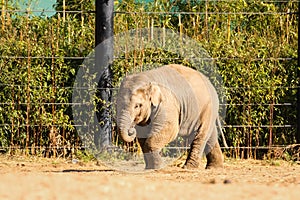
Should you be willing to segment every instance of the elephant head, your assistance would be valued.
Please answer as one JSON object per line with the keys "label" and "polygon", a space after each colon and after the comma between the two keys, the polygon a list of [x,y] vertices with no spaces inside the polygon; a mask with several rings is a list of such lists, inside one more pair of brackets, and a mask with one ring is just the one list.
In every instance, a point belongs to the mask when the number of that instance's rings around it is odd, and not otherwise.
{"label": "elephant head", "polygon": [[124,79],[121,84],[119,92],[117,96],[117,123],[120,130],[120,135],[122,139],[126,142],[130,142],[134,140],[137,135],[135,127],[136,125],[143,126],[150,124],[151,106],[158,106],[161,100],[161,93],[160,89],[158,85],[154,83],[136,80],[133,75]]}

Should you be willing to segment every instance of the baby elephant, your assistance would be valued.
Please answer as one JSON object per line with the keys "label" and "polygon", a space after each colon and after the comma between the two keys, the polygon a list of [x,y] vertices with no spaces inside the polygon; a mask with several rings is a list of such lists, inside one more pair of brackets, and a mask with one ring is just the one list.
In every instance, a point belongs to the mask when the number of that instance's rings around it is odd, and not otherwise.
{"label": "baby elephant", "polygon": [[192,139],[190,151],[184,166],[186,168],[197,168],[199,165],[199,158],[203,152],[206,154],[207,160],[206,168],[219,167],[223,167],[223,157],[218,140],[216,122],[218,118],[219,101],[216,91],[208,79],[202,74],[190,68],[180,65],[173,64],[154,69],[125,77],[121,84],[117,99],[117,124],[119,128],[121,138],[126,142],[131,142],[137,137],[143,152],[146,169],[156,169],[161,167],[162,163],[160,152],[163,147],[172,141],[178,136],[188,137]]}

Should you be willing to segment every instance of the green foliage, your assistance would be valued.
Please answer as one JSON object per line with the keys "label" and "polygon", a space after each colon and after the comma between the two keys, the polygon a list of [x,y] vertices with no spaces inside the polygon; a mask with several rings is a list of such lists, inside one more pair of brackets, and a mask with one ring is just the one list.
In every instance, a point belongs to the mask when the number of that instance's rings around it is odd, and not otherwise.
{"label": "green foliage", "polygon": [[96,160],[95,155],[93,155],[88,152],[84,150],[79,150],[77,151],[76,152],[76,156],[80,161],[87,162],[94,161]]}
{"label": "green foliage", "polygon": [[[58,147],[74,145],[78,140],[75,136],[70,106],[73,82],[77,71],[83,60],[77,59],[72,59],[72,57],[83,57],[87,55],[93,47],[93,31],[88,24],[80,23],[76,16],[69,14],[63,17],[59,14],[51,18],[36,17],[25,13],[20,13],[2,12],[2,25],[0,41],[1,41],[0,51],[1,55],[0,66],[0,86],[1,90],[0,97],[0,108],[1,112],[0,125],[0,146],[5,147],[19,147],[28,149],[32,149],[31,153],[35,153],[36,147],[50,146],[53,145]],[[50,131],[55,129],[52,135]]]}
{"label": "green foliage", "polygon": [[[215,60],[227,91],[227,109],[225,134],[229,145],[238,147],[243,146],[249,147],[273,145],[281,145],[295,143],[296,99],[297,75],[297,50],[297,16],[291,13],[297,13],[297,4],[293,2],[270,2],[237,0],[233,1],[166,1],[156,0],[145,5],[135,4],[129,2],[121,4],[115,9],[120,12],[114,17],[117,22],[116,32],[126,31],[131,29],[140,28],[165,27],[186,35],[200,42],[203,46]],[[140,69],[141,64],[157,61],[164,64],[180,61],[173,55],[157,50],[146,50],[142,52],[136,52],[124,56],[120,66],[125,67],[125,71],[134,68]],[[287,124],[292,125],[291,129],[283,126]],[[253,156],[251,149],[246,156]],[[284,104],[289,102],[291,105]]]}
{"label": "green foliage", "polygon": [[[227,113],[225,121],[225,134],[229,145],[237,147],[242,146],[253,147],[258,146],[291,144],[295,142],[295,127],[287,128],[284,124],[295,125],[296,113],[295,109],[297,78],[297,22],[297,3],[292,1],[260,1],[256,0],[210,1],[195,0],[185,1],[178,0],[166,1],[162,0],[146,1],[127,0],[129,1],[115,1],[114,30],[116,34],[139,28],[166,28],[190,37],[200,42],[213,58],[223,79],[227,98]],[[11,147],[34,148],[41,146],[53,147],[53,145],[68,147],[80,144],[73,124],[70,104],[74,79],[83,59],[73,59],[73,57],[82,58],[88,55],[92,51],[94,44],[94,14],[86,11],[94,10],[94,1],[85,1],[79,0],[67,1],[64,8],[62,0],[58,0],[54,8],[58,11],[52,18],[37,17],[29,13],[5,12],[6,9],[16,9],[10,0],[0,5],[2,9],[0,19],[0,92],[0,146],[7,148]],[[135,51],[126,53],[115,60],[113,69],[114,77],[114,85],[118,85],[121,78],[130,71],[146,70],[140,66],[155,63],[167,64],[172,63],[182,63],[189,66],[185,59],[165,50],[155,49],[145,49],[139,52]],[[85,11],[71,13],[62,11],[80,11]],[[54,137],[50,134],[55,128]],[[118,141],[116,134],[113,138]],[[282,105],[286,103],[291,103],[291,105]]]}

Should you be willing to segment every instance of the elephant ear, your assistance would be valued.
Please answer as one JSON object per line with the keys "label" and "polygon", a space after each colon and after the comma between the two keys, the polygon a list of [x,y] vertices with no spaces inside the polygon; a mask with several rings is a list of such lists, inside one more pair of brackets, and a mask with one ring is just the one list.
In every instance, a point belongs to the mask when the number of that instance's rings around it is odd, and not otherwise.
{"label": "elephant ear", "polygon": [[153,106],[158,106],[159,104],[162,100],[162,96],[160,88],[157,84],[153,83],[150,83],[149,86],[149,90],[148,88],[150,100]]}

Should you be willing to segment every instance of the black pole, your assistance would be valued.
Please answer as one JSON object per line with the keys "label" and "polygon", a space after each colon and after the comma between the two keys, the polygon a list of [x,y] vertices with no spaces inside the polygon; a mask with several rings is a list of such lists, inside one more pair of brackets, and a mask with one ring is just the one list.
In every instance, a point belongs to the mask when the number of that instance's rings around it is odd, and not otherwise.
{"label": "black pole", "polygon": [[114,1],[112,0],[96,0],[96,29],[95,40],[96,46],[103,42],[105,40],[113,36],[113,17],[114,5]]}
{"label": "black pole", "polygon": [[297,124],[296,141],[299,145],[300,143],[300,33],[299,35],[300,29],[300,0],[298,3],[298,55],[297,62],[298,60],[297,67],[297,78],[298,82],[297,95]]}
{"label": "black pole", "polygon": [[96,18],[95,41],[95,64],[97,68],[102,74],[98,86],[97,96],[101,99],[97,106],[98,111],[97,116],[100,126],[100,131],[97,131],[94,136],[94,140],[95,144],[98,149],[103,149],[111,144],[112,123],[111,112],[111,106],[110,106],[112,98],[112,73],[111,68],[113,60],[113,18],[114,0],[96,0],[95,4],[96,10]]}

